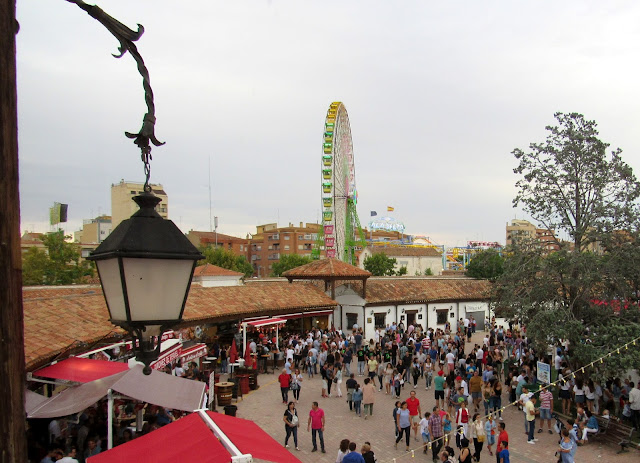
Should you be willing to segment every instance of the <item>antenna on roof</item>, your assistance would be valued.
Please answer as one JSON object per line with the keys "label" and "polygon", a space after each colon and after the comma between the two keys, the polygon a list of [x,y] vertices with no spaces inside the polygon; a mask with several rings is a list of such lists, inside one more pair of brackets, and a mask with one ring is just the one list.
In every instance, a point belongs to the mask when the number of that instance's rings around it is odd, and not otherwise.
{"label": "antenna on roof", "polygon": [[209,154],[208,162],[209,190],[209,216],[210,228],[210,232],[213,231],[212,222],[212,204],[211,183],[211,175],[210,156]]}

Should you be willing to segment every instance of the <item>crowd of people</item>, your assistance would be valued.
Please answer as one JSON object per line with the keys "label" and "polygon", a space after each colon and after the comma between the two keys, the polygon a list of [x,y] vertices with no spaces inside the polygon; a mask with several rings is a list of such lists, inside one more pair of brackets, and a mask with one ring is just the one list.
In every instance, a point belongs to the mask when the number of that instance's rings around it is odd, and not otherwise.
{"label": "crowd of people", "polygon": [[[406,452],[411,449],[411,435],[422,442],[422,452],[431,454],[434,461],[479,462],[483,453],[496,458],[497,463],[509,462],[509,438],[503,416],[504,405],[516,404],[522,410],[527,443],[537,445],[539,433],[559,434],[558,453],[563,463],[572,463],[578,447],[589,443],[589,434],[598,431],[596,413],[612,419],[626,419],[638,429],[633,406],[640,410],[640,392],[630,380],[613,379],[602,385],[582,372],[573,375],[569,367],[569,345],[558,345],[554,356],[539,354],[528,344],[525,330],[515,324],[505,328],[487,319],[483,341],[475,344],[470,342],[475,326],[471,319],[461,319],[454,330],[448,325],[443,329],[423,329],[419,326],[391,325],[377,331],[368,342],[357,325],[351,332],[313,330],[306,333],[286,335],[281,342],[286,360],[280,379],[284,403],[287,386],[300,379],[303,370],[309,379],[321,374],[321,398],[342,397],[342,378],[346,377],[346,402],[356,417],[372,418],[377,392],[398,399],[392,412],[396,450],[403,440]],[[563,409],[554,411],[554,390],[537,379],[537,360],[554,365],[558,379],[556,389]],[[424,412],[414,391],[420,386],[433,391],[436,406]],[[337,462],[350,451],[346,440],[341,442]],[[565,415],[566,426],[556,418],[558,413]]]}

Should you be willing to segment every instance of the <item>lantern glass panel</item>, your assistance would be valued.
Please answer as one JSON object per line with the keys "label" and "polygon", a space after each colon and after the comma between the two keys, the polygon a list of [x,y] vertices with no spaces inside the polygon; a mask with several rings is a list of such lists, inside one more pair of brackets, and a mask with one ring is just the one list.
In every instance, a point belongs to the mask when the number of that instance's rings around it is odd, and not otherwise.
{"label": "lantern glass panel", "polygon": [[105,297],[107,301],[110,314],[112,320],[126,322],[127,320],[122,284],[120,276],[120,271],[118,263],[118,258],[110,258],[112,259],[99,260],[95,262],[97,266]]}
{"label": "lantern glass panel", "polygon": [[134,258],[123,258],[123,264],[132,322],[154,320],[176,320],[180,317],[187,288],[189,284],[194,264],[194,260],[162,259]]}

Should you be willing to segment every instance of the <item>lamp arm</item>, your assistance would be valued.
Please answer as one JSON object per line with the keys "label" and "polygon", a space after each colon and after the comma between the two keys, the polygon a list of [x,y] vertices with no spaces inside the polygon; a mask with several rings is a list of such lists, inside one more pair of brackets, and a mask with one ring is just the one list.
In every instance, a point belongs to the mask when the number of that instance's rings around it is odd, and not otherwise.
{"label": "lamp arm", "polygon": [[156,119],[155,114],[155,108],[148,70],[134,42],[138,40],[144,32],[144,27],[138,23],[138,30],[134,31],[103,11],[99,6],[86,4],[83,0],[65,0],[76,5],[103,25],[120,43],[118,55],[112,54],[116,58],[121,58],[128,50],[136,62],[138,70],[143,79],[143,86],[145,93],[145,100],[148,112],[144,115],[142,127],[138,133],[124,132],[127,137],[134,140],[134,144],[140,148],[146,176],[145,191],[150,191],[149,183],[151,152],[150,142],[157,147],[165,144],[157,139],[154,132]]}

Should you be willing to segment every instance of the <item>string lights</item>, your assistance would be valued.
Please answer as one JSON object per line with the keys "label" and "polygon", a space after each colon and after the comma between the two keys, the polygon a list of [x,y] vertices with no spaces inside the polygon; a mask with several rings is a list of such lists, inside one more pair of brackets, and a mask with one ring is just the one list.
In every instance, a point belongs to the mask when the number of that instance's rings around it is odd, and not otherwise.
{"label": "string lights", "polygon": [[[581,368],[577,372],[573,372],[568,375],[563,380],[571,379],[575,378],[576,373],[580,373],[584,374],[586,368],[590,368],[598,363],[603,364],[605,358],[610,357],[616,354],[620,354],[620,350],[623,349],[628,350],[630,345],[635,346],[640,337],[638,337],[627,343],[593,361]],[[432,448],[432,444],[442,440],[443,442],[443,447],[447,437],[446,435],[430,441],[417,449],[422,449],[426,446],[430,451]],[[506,405],[498,410],[482,417],[481,419],[485,419],[490,415],[495,415],[498,411],[502,413],[509,407],[518,405],[518,401],[516,401]],[[559,381],[557,380],[539,388],[538,393],[543,390],[550,388],[557,385]],[[415,458],[415,449],[411,449],[410,457]],[[465,434],[463,428],[460,428],[457,432],[461,435]],[[392,458],[392,463],[397,463],[397,458]],[[408,452],[398,458],[410,455],[409,454]]]}

